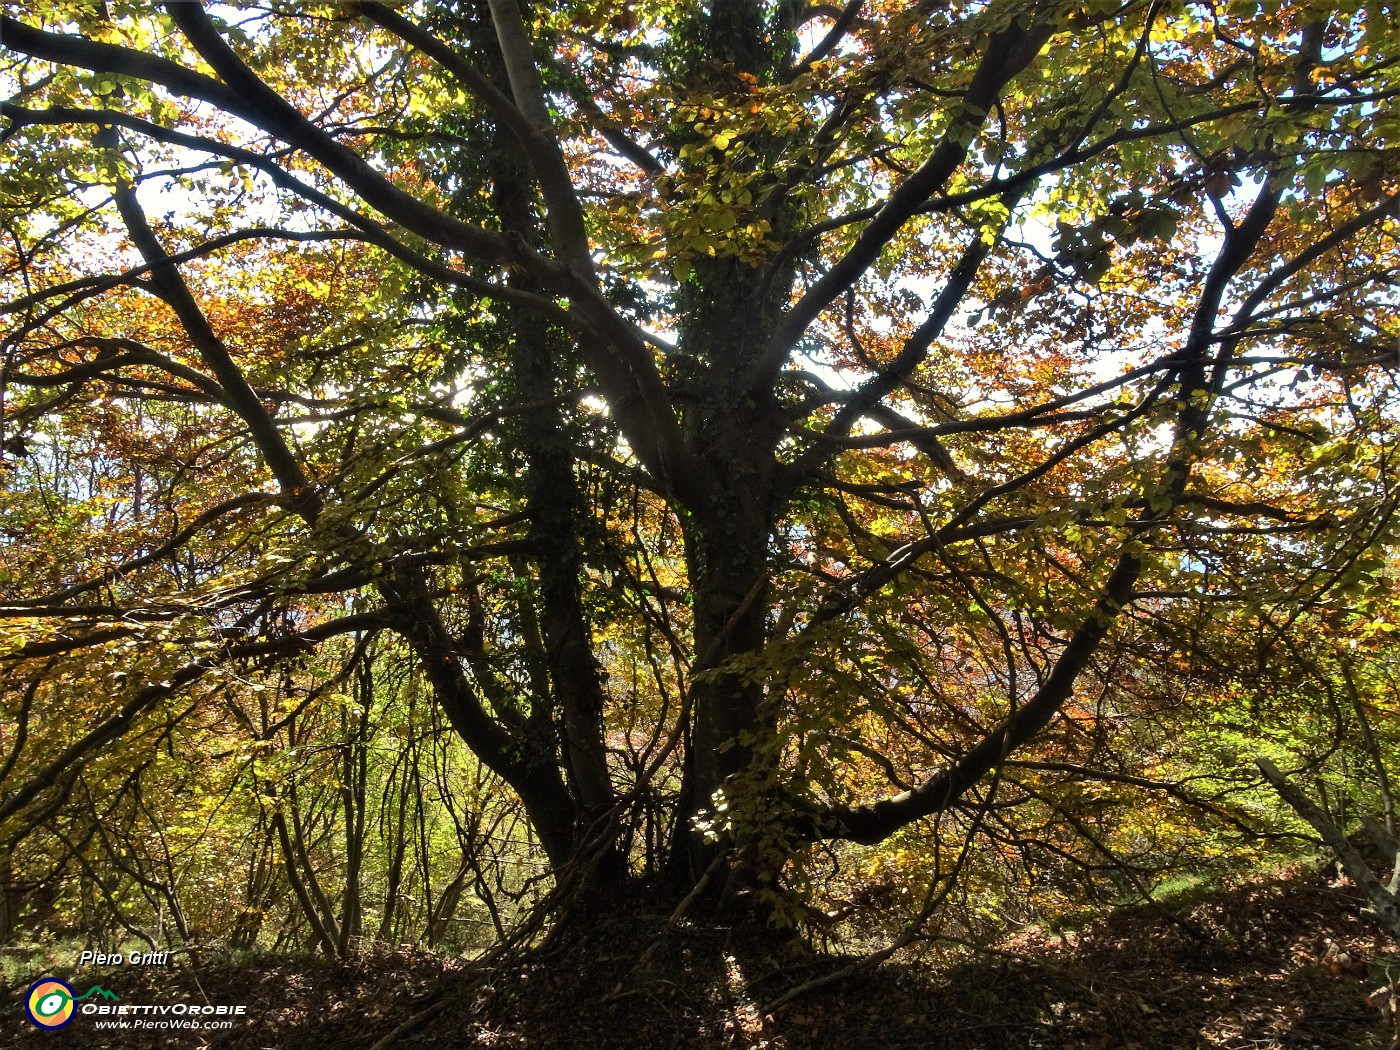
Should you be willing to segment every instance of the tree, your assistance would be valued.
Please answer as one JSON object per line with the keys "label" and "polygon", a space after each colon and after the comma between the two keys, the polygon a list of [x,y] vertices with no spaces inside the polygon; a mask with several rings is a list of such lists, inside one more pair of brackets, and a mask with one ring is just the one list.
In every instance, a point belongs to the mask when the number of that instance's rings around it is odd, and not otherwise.
{"label": "tree", "polygon": [[64,807],[86,763],[144,737],[183,700],[238,687],[236,669],[296,666],[348,636],[384,638],[420,674],[466,750],[510,787],[555,872],[576,873],[585,900],[604,901],[641,868],[685,897],[699,886],[730,907],[774,883],[809,842],[876,843],[954,812],[981,828],[1011,756],[1110,763],[1117,722],[1168,693],[1172,662],[1200,663],[1219,609],[1287,635],[1296,615],[1342,587],[1374,595],[1390,585],[1376,553],[1395,538],[1395,40],[1376,4],[801,4],[744,0],[649,5],[432,2],[405,4],[28,3],[5,15],[5,358],[7,729],[0,814],[21,838]]}

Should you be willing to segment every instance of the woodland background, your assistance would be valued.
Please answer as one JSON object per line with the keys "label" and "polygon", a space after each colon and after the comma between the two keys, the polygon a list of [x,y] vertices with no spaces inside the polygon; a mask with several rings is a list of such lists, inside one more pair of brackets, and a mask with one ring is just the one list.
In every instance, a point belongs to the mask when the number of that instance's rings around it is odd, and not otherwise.
{"label": "woodland background", "polygon": [[[636,949],[604,1004],[644,972],[729,950],[713,931],[747,931],[763,949],[902,959],[1071,929],[1122,910],[1212,936],[1172,902],[1333,851],[1378,930],[1400,935],[1395,893],[1397,747],[1397,202],[1400,41],[1383,5],[1348,2],[883,3],[426,0],[397,4],[47,2],[4,5],[0,21],[0,354],[0,940],[32,954],[55,942],[355,961],[393,948],[429,988],[424,959],[583,959],[609,976],[610,942]],[[1335,971],[1383,948],[1350,928],[1351,954],[1300,938],[1288,949]]]}

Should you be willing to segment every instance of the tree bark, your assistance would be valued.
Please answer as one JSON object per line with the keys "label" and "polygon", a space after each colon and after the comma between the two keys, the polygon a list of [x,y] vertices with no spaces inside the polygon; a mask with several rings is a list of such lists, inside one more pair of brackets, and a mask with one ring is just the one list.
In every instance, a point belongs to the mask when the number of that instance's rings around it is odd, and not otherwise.
{"label": "tree bark", "polygon": [[1285,802],[1315,830],[1337,859],[1346,873],[1363,893],[1369,903],[1362,911],[1376,920],[1396,941],[1400,941],[1400,900],[1383,885],[1342,832],[1330,819],[1324,811],[1314,803],[1267,758],[1260,756],[1255,761],[1256,766]]}

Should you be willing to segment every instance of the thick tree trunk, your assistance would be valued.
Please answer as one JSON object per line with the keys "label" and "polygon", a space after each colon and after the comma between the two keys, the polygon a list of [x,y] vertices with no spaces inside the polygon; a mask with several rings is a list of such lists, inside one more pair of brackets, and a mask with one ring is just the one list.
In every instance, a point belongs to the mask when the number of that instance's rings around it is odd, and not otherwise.
{"label": "thick tree trunk", "polygon": [[[538,623],[546,681],[533,699],[539,731],[558,734],[558,758],[575,804],[574,850],[604,838],[616,842],[613,786],[607,762],[603,730],[605,693],[584,602],[582,540],[590,534],[569,426],[557,398],[570,384],[571,344],[540,312],[515,304],[501,304],[498,308],[513,395],[534,409],[515,418],[516,440],[526,459],[525,495],[539,596]],[[556,240],[566,239],[558,226],[569,218],[551,205],[542,217],[535,196],[536,177],[524,144],[509,128],[495,126],[486,170],[491,186],[492,209],[507,233],[533,247],[545,238],[547,224]],[[520,28],[518,15],[491,6],[496,43],[480,40],[479,66],[504,91],[509,90],[533,124],[547,128],[549,120],[538,86],[521,85],[521,70],[511,68],[512,57],[522,62],[529,56],[527,42],[513,38]],[[627,871],[624,859],[609,847],[590,876],[586,895],[611,894]],[[507,282],[516,288],[538,291],[530,281],[517,277]],[[554,200],[546,186],[544,197]]]}
{"label": "thick tree trunk", "polygon": [[694,688],[695,719],[693,736],[695,785],[702,807],[710,802],[726,779],[748,768],[758,727],[762,688],[745,672],[728,667],[734,657],[758,651],[765,639],[764,625],[768,579],[766,536],[762,533],[744,535],[738,528],[721,530],[718,536],[703,533],[692,540],[691,570],[694,587],[696,669],[701,678]]}
{"label": "thick tree trunk", "polygon": [[719,316],[757,316],[748,295],[755,282],[727,272],[715,276],[706,327],[692,331],[686,343],[709,368],[702,380],[702,402],[686,421],[687,441],[707,462],[716,481],[709,503],[690,514],[686,538],[687,570],[692,589],[694,658],[691,687],[693,718],[685,759],[685,774],[675,845],[684,862],[673,865],[690,887],[709,870],[713,892],[731,894],[738,886],[727,869],[720,878],[711,869],[717,851],[735,845],[734,830],[741,833],[747,817],[733,808],[753,803],[751,784],[755,761],[771,750],[764,747],[771,730],[761,669],[743,657],[757,657],[767,640],[777,464],[772,450],[782,429],[771,406],[743,405],[729,383],[748,347],[760,345],[765,329],[760,316],[736,343],[732,324],[721,325]]}

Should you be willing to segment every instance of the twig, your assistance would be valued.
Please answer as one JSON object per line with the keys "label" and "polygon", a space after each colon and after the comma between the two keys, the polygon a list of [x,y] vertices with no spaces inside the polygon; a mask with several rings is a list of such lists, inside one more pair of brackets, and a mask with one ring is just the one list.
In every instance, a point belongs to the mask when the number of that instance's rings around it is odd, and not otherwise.
{"label": "twig", "polygon": [[369,1050],[385,1050],[402,1037],[416,1030],[432,1017],[441,1012],[441,1001],[446,996],[440,995],[432,1000],[429,1006],[410,1017],[372,1045]]}
{"label": "twig", "polygon": [[668,930],[676,928],[693,903],[702,894],[728,854],[728,850],[721,850],[717,854],[693,888],[678,905],[668,920],[666,926]]}

